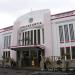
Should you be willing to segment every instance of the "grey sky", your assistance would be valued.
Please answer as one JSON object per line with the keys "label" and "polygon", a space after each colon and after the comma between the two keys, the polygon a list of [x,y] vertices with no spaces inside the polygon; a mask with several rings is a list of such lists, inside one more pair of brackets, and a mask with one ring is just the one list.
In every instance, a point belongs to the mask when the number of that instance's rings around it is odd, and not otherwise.
{"label": "grey sky", "polygon": [[1,28],[13,25],[14,21],[19,17],[24,14],[31,11],[32,8],[32,11],[42,9],[50,9],[52,14],[58,13],[66,11],[75,10],[75,0],[0,0],[0,28]]}

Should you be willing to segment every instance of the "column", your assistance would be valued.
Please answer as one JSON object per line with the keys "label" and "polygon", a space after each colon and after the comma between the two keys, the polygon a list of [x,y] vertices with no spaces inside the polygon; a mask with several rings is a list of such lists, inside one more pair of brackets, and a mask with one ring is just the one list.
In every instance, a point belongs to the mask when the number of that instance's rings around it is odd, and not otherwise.
{"label": "column", "polygon": [[72,61],[72,49],[70,45],[70,55]]}
{"label": "column", "polygon": [[19,63],[19,67],[22,67],[22,51],[20,51],[20,58]]}
{"label": "column", "polygon": [[38,45],[38,29],[36,29],[36,45]]}
{"label": "column", "polygon": [[[64,52],[66,55],[66,47],[64,47]],[[66,57],[65,55],[65,59],[66,61]]]}

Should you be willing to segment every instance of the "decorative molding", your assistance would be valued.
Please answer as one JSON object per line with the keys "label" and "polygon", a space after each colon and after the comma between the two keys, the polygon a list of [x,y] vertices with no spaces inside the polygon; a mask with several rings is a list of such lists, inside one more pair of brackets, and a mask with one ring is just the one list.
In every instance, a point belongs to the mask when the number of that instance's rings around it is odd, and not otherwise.
{"label": "decorative molding", "polygon": [[29,18],[29,23],[32,23],[33,22],[33,18]]}
{"label": "decorative molding", "polygon": [[57,24],[69,22],[75,21],[75,19],[70,19],[68,20],[67,20],[55,22]]}

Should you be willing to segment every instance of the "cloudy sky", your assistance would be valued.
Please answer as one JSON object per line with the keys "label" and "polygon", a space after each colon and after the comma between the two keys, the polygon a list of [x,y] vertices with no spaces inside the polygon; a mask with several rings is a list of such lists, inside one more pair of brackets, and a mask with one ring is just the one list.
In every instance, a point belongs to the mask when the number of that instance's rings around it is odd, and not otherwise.
{"label": "cloudy sky", "polygon": [[50,9],[52,14],[58,13],[66,11],[75,10],[75,0],[0,0],[0,29],[5,27],[13,25],[16,19],[22,15],[26,13],[31,11],[32,9],[32,11],[42,9]]}

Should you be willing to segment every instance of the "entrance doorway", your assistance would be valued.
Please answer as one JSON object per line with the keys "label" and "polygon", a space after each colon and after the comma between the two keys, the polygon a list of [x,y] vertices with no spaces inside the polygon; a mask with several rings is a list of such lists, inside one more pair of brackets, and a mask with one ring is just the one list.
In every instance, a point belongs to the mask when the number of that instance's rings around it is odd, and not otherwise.
{"label": "entrance doorway", "polygon": [[32,67],[33,65],[33,61],[34,63],[34,67],[40,67],[41,56],[41,52],[43,51],[40,50],[28,50],[26,51],[22,51],[22,60],[21,65],[22,63],[22,67]]}
{"label": "entrance doorway", "polygon": [[22,58],[23,56],[22,61],[22,67],[25,67],[30,66],[30,62],[29,51],[23,51],[22,54]]}

